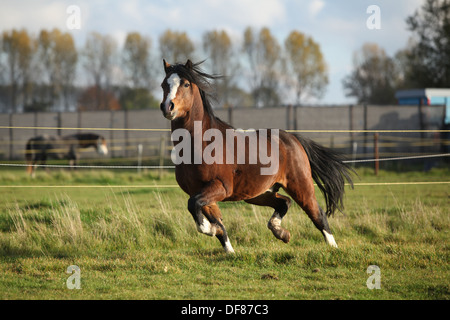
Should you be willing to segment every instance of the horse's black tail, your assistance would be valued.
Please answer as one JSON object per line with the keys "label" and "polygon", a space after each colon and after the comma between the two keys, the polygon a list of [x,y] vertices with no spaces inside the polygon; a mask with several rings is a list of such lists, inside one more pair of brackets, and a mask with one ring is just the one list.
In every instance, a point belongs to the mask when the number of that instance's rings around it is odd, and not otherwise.
{"label": "horse's black tail", "polygon": [[326,214],[329,216],[334,213],[336,209],[342,212],[343,208],[343,199],[346,181],[353,187],[351,175],[354,171],[349,165],[345,163],[343,155],[331,149],[324,147],[309,139],[300,136],[296,136],[306,152],[309,159],[313,179],[323,194],[326,202]]}

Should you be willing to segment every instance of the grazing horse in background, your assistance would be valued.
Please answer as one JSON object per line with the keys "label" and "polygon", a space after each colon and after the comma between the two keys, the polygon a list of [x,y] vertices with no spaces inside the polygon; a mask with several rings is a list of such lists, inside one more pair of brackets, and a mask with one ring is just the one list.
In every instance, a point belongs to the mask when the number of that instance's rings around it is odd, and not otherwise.
{"label": "grazing horse in background", "polygon": [[36,163],[45,164],[47,159],[68,159],[71,166],[74,166],[79,158],[77,151],[80,149],[85,149],[93,146],[100,155],[107,155],[108,150],[105,138],[100,135],[92,133],[78,133],[76,134],[68,135],[63,137],[46,135],[37,136],[29,139],[26,145],[25,157],[28,165],[27,168],[27,172],[33,175]]}
{"label": "grazing horse in background", "polygon": [[[290,134],[282,130],[270,129],[250,130],[246,133],[241,130],[237,130],[214,116],[210,102],[211,80],[218,78],[202,71],[199,66],[202,62],[194,64],[189,60],[184,64],[171,65],[164,60],[165,77],[161,85],[163,92],[163,99],[160,108],[165,118],[171,120],[172,139],[174,144],[174,151],[178,151],[175,173],[177,181],[182,190],[189,195],[188,208],[193,217],[199,232],[218,238],[227,254],[234,252],[229,240],[217,202],[226,201],[244,201],[251,204],[271,207],[275,210],[268,223],[268,227],[276,237],[286,243],[290,240],[290,232],[281,226],[281,222],[291,204],[291,198],[277,192],[282,188],[303,209],[314,224],[322,233],[326,242],[333,247],[338,247],[326,219],[337,209],[342,211],[345,180],[352,184],[350,167],[344,163],[341,155],[308,139]],[[251,152],[257,149],[271,150],[271,159],[278,164],[268,169],[268,161],[262,161],[262,155],[252,156]],[[316,200],[314,180],[325,197],[326,211],[321,208]],[[249,137],[252,132],[254,141],[238,148],[235,143],[245,135]]]}

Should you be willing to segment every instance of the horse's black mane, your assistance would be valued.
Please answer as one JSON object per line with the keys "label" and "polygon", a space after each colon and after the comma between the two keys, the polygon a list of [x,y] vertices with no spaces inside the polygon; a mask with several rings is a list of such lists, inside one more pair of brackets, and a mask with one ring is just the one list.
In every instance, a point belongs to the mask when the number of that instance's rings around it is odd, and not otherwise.
{"label": "horse's black mane", "polygon": [[214,115],[211,100],[215,100],[215,97],[213,93],[214,87],[212,81],[223,78],[221,75],[212,75],[205,72],[199,67],[205,60],[196,63],[192,63],[188,59],[188,63],[184,64],[178,63],[170,66],[167,71],[170,73],[177,73],[179,77],[183,78],[187,80],[192,83],[196,84],[199,89],[202,100],[203,106],[205,111],[212,120],[227,126],[231,126]]}

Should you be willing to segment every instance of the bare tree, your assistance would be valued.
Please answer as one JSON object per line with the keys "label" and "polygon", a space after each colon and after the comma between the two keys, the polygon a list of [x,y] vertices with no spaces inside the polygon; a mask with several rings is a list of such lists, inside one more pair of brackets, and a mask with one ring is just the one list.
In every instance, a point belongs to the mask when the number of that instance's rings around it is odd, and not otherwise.
{"label": "bare tree", "polygon": [[212,73],[223,76],[217,83],[217,93],[219,99],[220,97],[225,107],[229,106],[229,95],[234,83],[234,77],[239,65],[235,62],[232,42],[226,31],[222,30],[221,31],[215,30],[204,33],[203,38],[203,47],[208,56],[208,61],[211,67]]}
{"label": "bare tree", "polygon": [[151,40],[137,32],[132,32],[127,35],[122,53],[122,62],[127,79],[133,88],[148,88],[150,80],[150,72],[149,61],[151,44]]}
{"label": "bare tree", "polygon": [[285,47],[287,59],[286,60],[288,71],[292,76],[292,83],[295,91],[296,103],[300,104],[302,98],[311,96],[320,97],[323,93],[325,88],[328,83],[327,68],[326,64],[319,46],[312,38],[307,36],[300,32],[296,31],[292,31],[285,41]]}
{"label": "bare tree", "polygon": [[56,50],[60,55],[58,59],[58,64],[60,65],[61,75],[62,94],[63,96],[65,110],[68,111],[69,107],[70,95],[72,94],[74,86],[74,82],[76,77],[76,68],[78,59],[78,55],[72,36],[68,33],[63,33],[57,42]]}
{"label": "bare tree", "polygon": [[244,41],[242,51],[246,54],[250,69],[249,78],[250,87],[256,106],[262,106],[275,105],[279,103],[278,88],[279,82],[281,50],[280,46],[277,41],[268,28],[262,28],[257,37],[249,26],[244,33]]}
{"label": "bare tree", "polygon": [[44,103],[53,104],[57,94],[59,84],[60,83],[56,81],[55,76],[54,54],[53,50],[54,44],[52,39],[54,33],[58,32],[60,31],[54,30],[50,32],[46,30],[41,30],[38,37],[38,57],[40,61],[39,68],[41,72],[41,77],[43,81],[43,93],[41,98]]}
{"label": "bare tree", "polygon": [[406,19],[407,27],[413,33],[412,38],[413,42],[409,42],[409,47],[404,53],[406,56],[406,66],[409,72],[405,72],[406,82],[404,86],[409,87],[423,87],[446,88],[450,86],[450,0],[426,0],[418,11]]}
{"label": "bare tree", "polygon": [[100,110],[101,106],[109,103],[102,101],[102,97],[109,96],[100,94],[100,92],[109,90],[111,85],[113,70],[115,63],[115,59],[117,47],[116,43],[113,38],[107,35],[102,35],[96,32],[92,32],[87,38],[84,50],[84,67],[91,76],[94,82],[95,87],[97,87],[96,102],[96,107]]}
{"label": "bare tree", "polygon": [[78,56],[72,36],[68,33],[62,33],[57,29],[53,29],[52,31],[42,30],[39,35],[38,42],[38,55],[42,65],[41,72],[46,75],[47,88],[49,88],[46,99],[48,99],[50,104],[54,105],[56,100],[62,96],[64,103],[65,110],[69,110],[69,100],[76,74],[76,67]]}
{"label": "bare tree", "polygon": [[188,59],[193,59],[192,55],[194,51],[194,46],[192,42],[188,36],[186,32],[179,32],[167,30],[160,36],[159,41],[159,45],[161,53],[162,58],[171,63],[184,62]]}
{"label": "bare tree", "polygon": [[8,74],[10,89],[11,112],[17,112],[18,106],[19,98],[21,95],[24,106],[27,102],[30,90],[31,80],[31,62],[33,53],[35,50],[35,46],[32,38],[31,38],[26,30],[16,30],[14,29],[10,31],[4,31],[2,35],[2,50],[6,57],[6,67]]}
{"label": "bare tree", "polygon": [[143,36],[137,32],[132,32],[127,35],[122,53],[122,64],[126,79],[126,86],[121,91],[120,103],[124,109],[141,109],[154,107],[155,103],[154,99],[151,94],[152,84],[150,62],[150,54],[151,42],[150,38]]}
{"label": "bare tree", "polygon": [[353,61],[354,69],[350,75],[346,76],[343,80],[343,85],[347,96],[356,97],[359,103],[387,104],[395,102],[395,89],[399,73],[396,70],[396,66],[392,59],[386,55],[385,51],[376,44],[366,43],[359,51],[355,52]]}

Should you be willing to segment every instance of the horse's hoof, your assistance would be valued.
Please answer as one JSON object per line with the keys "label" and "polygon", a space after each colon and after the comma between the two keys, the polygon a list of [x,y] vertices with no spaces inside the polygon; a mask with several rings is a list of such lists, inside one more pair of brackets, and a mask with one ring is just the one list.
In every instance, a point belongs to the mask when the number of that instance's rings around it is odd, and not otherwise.
{"label": "horse's hoof", "polygon": [[282,230],[284,231],[281,234],[280,241],[281,239],[284,243],[288,243],[290,240],[290,236],[291,238],[290,232],[286,230]]}
{"label": "horse's hoof", "polygon": [[290,240],[290,238],[291,236],[289,231],[285,229],[279,228],[273,228],[273,227],[269,225],[269,228],[272,232],[276,238],[284,242],[284,243],[288,243]]}

